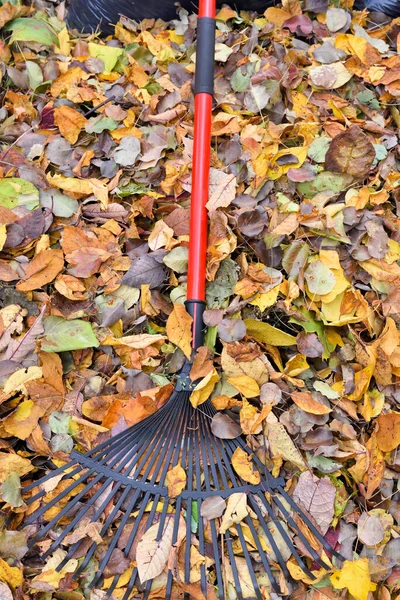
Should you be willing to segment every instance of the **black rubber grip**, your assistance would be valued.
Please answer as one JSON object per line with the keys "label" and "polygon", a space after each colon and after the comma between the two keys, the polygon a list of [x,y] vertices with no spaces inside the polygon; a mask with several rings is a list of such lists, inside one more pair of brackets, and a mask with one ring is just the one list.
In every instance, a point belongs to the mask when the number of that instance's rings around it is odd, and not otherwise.
{"label": "black rubber grip", "polygon": [[195,81],[195,94],[202,93],[207,93],[213,96],[214,86],[214,67],[215,45],[215,19],[208,17],[203,17],[198,19],[197,32],[196,60]]}
{"label": "black rubber grip", "polygon": [[203,320],[203,314],[207,304],[203,301],[197,300],[185,300],[185,305],[187,312],[191,315],[193,319],[192,330],[192,346],[195,350],[203,345],[205,328]]}

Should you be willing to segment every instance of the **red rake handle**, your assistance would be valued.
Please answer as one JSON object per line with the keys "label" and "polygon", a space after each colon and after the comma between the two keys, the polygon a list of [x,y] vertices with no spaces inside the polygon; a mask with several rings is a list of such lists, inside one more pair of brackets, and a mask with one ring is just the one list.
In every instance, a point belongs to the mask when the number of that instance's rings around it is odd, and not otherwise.
{"label": "red rake handle", "polygon": [[206,205],[208,200],[211,140],[211,125],[214,73],[215,33],[215,24],[216,0],[200,0],[199,7],[197,35],[195,85],[194,140],[192,178],[192,190],[190,216],[190,232],[187,295],[186,308],[193,318],[193,336],[192,347],[196,349],[203,344],[203,322],[202,317],[205,307],[207,232],[208,217]]}

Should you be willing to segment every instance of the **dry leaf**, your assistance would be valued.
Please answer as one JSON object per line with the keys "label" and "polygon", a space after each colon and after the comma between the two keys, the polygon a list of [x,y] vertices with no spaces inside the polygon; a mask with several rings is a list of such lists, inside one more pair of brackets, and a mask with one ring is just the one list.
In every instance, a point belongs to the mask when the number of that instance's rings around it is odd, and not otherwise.
{"label": "dry leaf", "polygon": [[[172,540],[174,525],[174,518],[168,516],[166,520],[160,536],[159,535],[160,526],[157,522],[147,530],[138,543],[136,554],[136,559],[139,577],[142,583],[155,578],[162,573],[167,563],[172,544]],[[159,541],[156,540],[160,537]]]}
{"label": "dry leaf", "polygon": [[62,136],[72,144],[76,142],[82,129],[84,128],[87,121],[83,115],[71,107],[66,105],[62,105],[54,109],[54,123],[59,129]]}
{"label": "dry leaf", "polygon": [[192,349],[191,345],[192,339],[192,325],[193,319],[187,312],[183,304],[175,303],[174,308],[167,321],[166,329],[169,340],[180,348],[188,359],[191,357]]}
{"label": "dry leaf", "polygon": [[312,395],[308,392],[294,392],[291,396],[296,405],[300,408],[306,412],[317,415],[322,415],[331,413],[331,409],[323,404],[313,399]]}
{"label": "dry leaf", "polygon": [[183,469],[181,465],[177,465],[171,469],[167,473],[166,478],[166,482],[168,489],[168,494],[170,498],[175,498],[185,489],[186,485],[187,478],[185,470]]}
{"label": "dry leaf", "polygon": [[49,250],[44,250],[35,256],[29,264],[24,278],[18,283],[16,287],[19,291],[26,292],[37,289],[54,280],[56,276],[60,273],[64,266],[64,256],[62,250]]}
{"label": "dry leaf", "polygon": [[232,464],[236,472],[243,480],[255,485],[261,482],[260,472],[254,470],[252,460],[250,456],[243,450],[239,446],[235,451],[232,456]]}
{"label": "dry leaf", "polygon": [[232,525],[236,523],[240,523],[248,514],[247,502],[247,498],[245,493],[234,493],[229,496],[227,501],[225,513],[223,515],[219,531],[222,534],[226,532]]}

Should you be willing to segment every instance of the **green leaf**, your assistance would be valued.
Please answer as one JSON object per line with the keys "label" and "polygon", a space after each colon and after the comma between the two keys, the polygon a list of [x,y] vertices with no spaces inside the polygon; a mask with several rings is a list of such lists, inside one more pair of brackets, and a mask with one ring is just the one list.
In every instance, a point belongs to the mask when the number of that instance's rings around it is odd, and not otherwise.
{"label": "green leaf", "polygon": [[60,190],[54,189],[47,190],[39,190],[40,204],[41,206],[49,209],[56,217],[69,218],[77,212],[79,206],[77,200],[63,194]]}
{"label": "green leaf", "polygon": [[316,380],[313,384],[314,389],[333,401],[334,400],[340,398],[340,394],[334,390],[333,390],[331,386],[325,382],[318,380]]}
{"label": "green leaf", "polygon": [[104,73],[110,73],[113,69],[117,63],[118,59],[124,52],[121,48],[111,46],[107,46],[94,43],[91,41],[88,45],[89,49],[89,53],[92,57],[99,58],[103,61],[105,66]]}
{"label": "green leaf", "polygon": [[88,133],[101,133],[106,130],[111,131],[115,130],[118,126],[118,122],[111,118],[100,115],[99,116],[93,117],[89,120],[85,126],[85,131]]}
{"label": "green leaf", "polygon": [[309,466],[327,474],[332,473],[342,468],[343,466],[342,464],[334,461],[321,455],[315,456],[314,457],[311,453],[307,453],[307,463]]}
{"label": "green leaf", "polygon": [[54,411],[49,417],[49,423],[51,431],[56,434],[69,434],[69,426],[71,419],[70,415],[61,411]]}
{"label": "green leaf", "polygon": [[207,306],[210,308],[217,308],[222,307],[226,299],[227,299],[233,294],[233,290],[238,280],[237,267],[236,263],[232,259],[228,258],[221,262],[221,263],[214,281],[207,284],[206,293]]}
{"label": "green leaf", "polygon": [[16,41],[35,42],[48,46],[57,45],[58,43],[58,38],[48,26],[42,21],[32,18],[21,17],[13,20],[3,28],[6,30],[12,30],[12,35],[9,41],[11,43]]}
{"label": "green leaf", "polygon": [[5,178],[0,180],[0,205],[10,209],[15,207],[24,205],[31,210],[37,207],[39,203],[39,193],[35,186],[26,180],[18,178]]}
{"label": "green leaf", "polygon": [[230,82],[232,88],[234,92],[245,92],[249,86],[251,77],[254,73],[256,68],[256,63],[248,63],[245,65],[241,66],[236,69],[232,75]]}
{"label": "green leaf", "polygon": [[305,272],[305,277],[309,291],[313,294],[324,295],[332,291],[336,283],[336,278],[331,270],[319,260],[317,260],[310,264]]}
{"label": "green leaf", "polygon": [[331,142],[331,138],[325,136],[321,136],[323,137],[316,138],[310,145],[308,149],[308,157],[315,162],[320,163],[325,163],[325,157]]}
{"label": "green leaf", "polygon": [[44,337],[42,338],[41,349],[45,352],[61,352],[100,346],[99,342],[94,334],[90,323],[77,319],[68,321],[61,317],[55,316],[44,317]]}
{"label": "green leaf", "polygon": [[172,249],[163,259],[164,264],[170,268],[174,271],[178,273],[184,273],[187,271],[188,259],[188,248],[183,246],[179,246]]}
{"label": "green leaf", "polygon": [[21,485],[20,478],[16,472],[11,472],[4,482],[0,488],[0,492],[3,500],[8,503],[14,508],[19,507],[23,505],[23,501],[21,495]]}
{"label": "green leaf", "polygon": [[308,198],[312,198],[317,194],[324,191],[330,191],[337,194],[349,187],[355,179],[352,176],[345,173],[339,173],[326,171],[319,174],[314,180],[307,182],[302,182],[297,184],[297,191],[301,194]]}
{"label": "green leaf", "polygon": [[151,188],[145,186],[142,184],[138,184],[134,182],[131,182],[125,186],[118,188],[118,196],[120,197],[124,197],[132,195],[137,195],[146,194],[150,189]]}
{"label": "green leaf", "polygon": [[26,68],[28,76],[29,82],[30,87],[34,90],[36,90],[38,86],[43,83],[43,74],[41,69],[39,65],[32,61],[26,61]]}

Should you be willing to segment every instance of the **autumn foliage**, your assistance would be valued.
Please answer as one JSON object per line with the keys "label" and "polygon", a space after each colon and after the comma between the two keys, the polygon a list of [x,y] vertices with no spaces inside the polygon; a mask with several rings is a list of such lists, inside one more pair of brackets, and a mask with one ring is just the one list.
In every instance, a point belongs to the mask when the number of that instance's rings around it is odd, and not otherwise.
{"label": "autumn foliage", "polygon": [[[218,12],[210,184],[205,345],[195,355],[190,378],[196,383],[190,399],[196,408],[210,398],[219,412],[212,425],[214,434],[226,440],[245,435],[250,448],[275,476],[284,476],[289,493],[346,561],[341,566],[333,559],[331,572],[317,568],[292,532],[293,543],[317,579],[308,579],[278,535],[292,580],[286,582],[269,548],[265,548],[285,594],[296,600],[345,598],[387,600],[400,598],[400,453],[400,174],[399,169],[400,21],[374,26],[365,12],[352,11],[352,0],[288,0],[258,16],[224,7]],[[185,311],[192,159],[196,17],[183,12],[170,24],[148,19],[140,25],[122,18],[111,40],[77,34],[65,28],[63,4],[47,11],[7,2],[0,5],[0,303],[0,597],[83,600],[99,557],[92,558],[82,582],[71,579],[82,557],[73,558],[59,573],[55,569],[66,553],[61,548],[42,564],[26,545],[36,528],[18,529],[35,506],[26,506],[21,489],[41,476],[51,463],[62,465],[74,447],[83,452],[155,412],[168,401],[185,360],[190,357],[191,318]],[[163,599],[162,573],[173,560],[176,597],[204,598],[199,586],[201,564],[206,564],[213,599],[213,554],[199,555],[195,525],[188,541],[183,511],[178,543],[191,543],[191,584],[179,580],[180,547],[172,548],[172,519],[167,519],[161,548],[155,530],[147,530],[127,558],[119,544],[106,571],[103,590],[92,591],[91,600],[103,598],[110,576],[122,574],[114,597],[120,600],[135,565],[142,581],[160,576],[149,598]],[[219,518],[220,532],[236,535],[236,525],[251,513],[243,493],[203,503],[204,518]],[[246,482],[257,485],[259,476],[244,450],[233,455],[233,469]],[[68,535],[64,545],[99,539],[100,523],[90,522]],[[186,472],[177,466],[164,481],[173,499],[186,487]],[[258,596],[238,554],[237,565],[250,599]],[[260,566],[260,588],[265,600],[276,598]],[[226,564],[227,599],[236,599],[230,564]],[[250,535],[245,541],[256,565],[259,557]]]}

